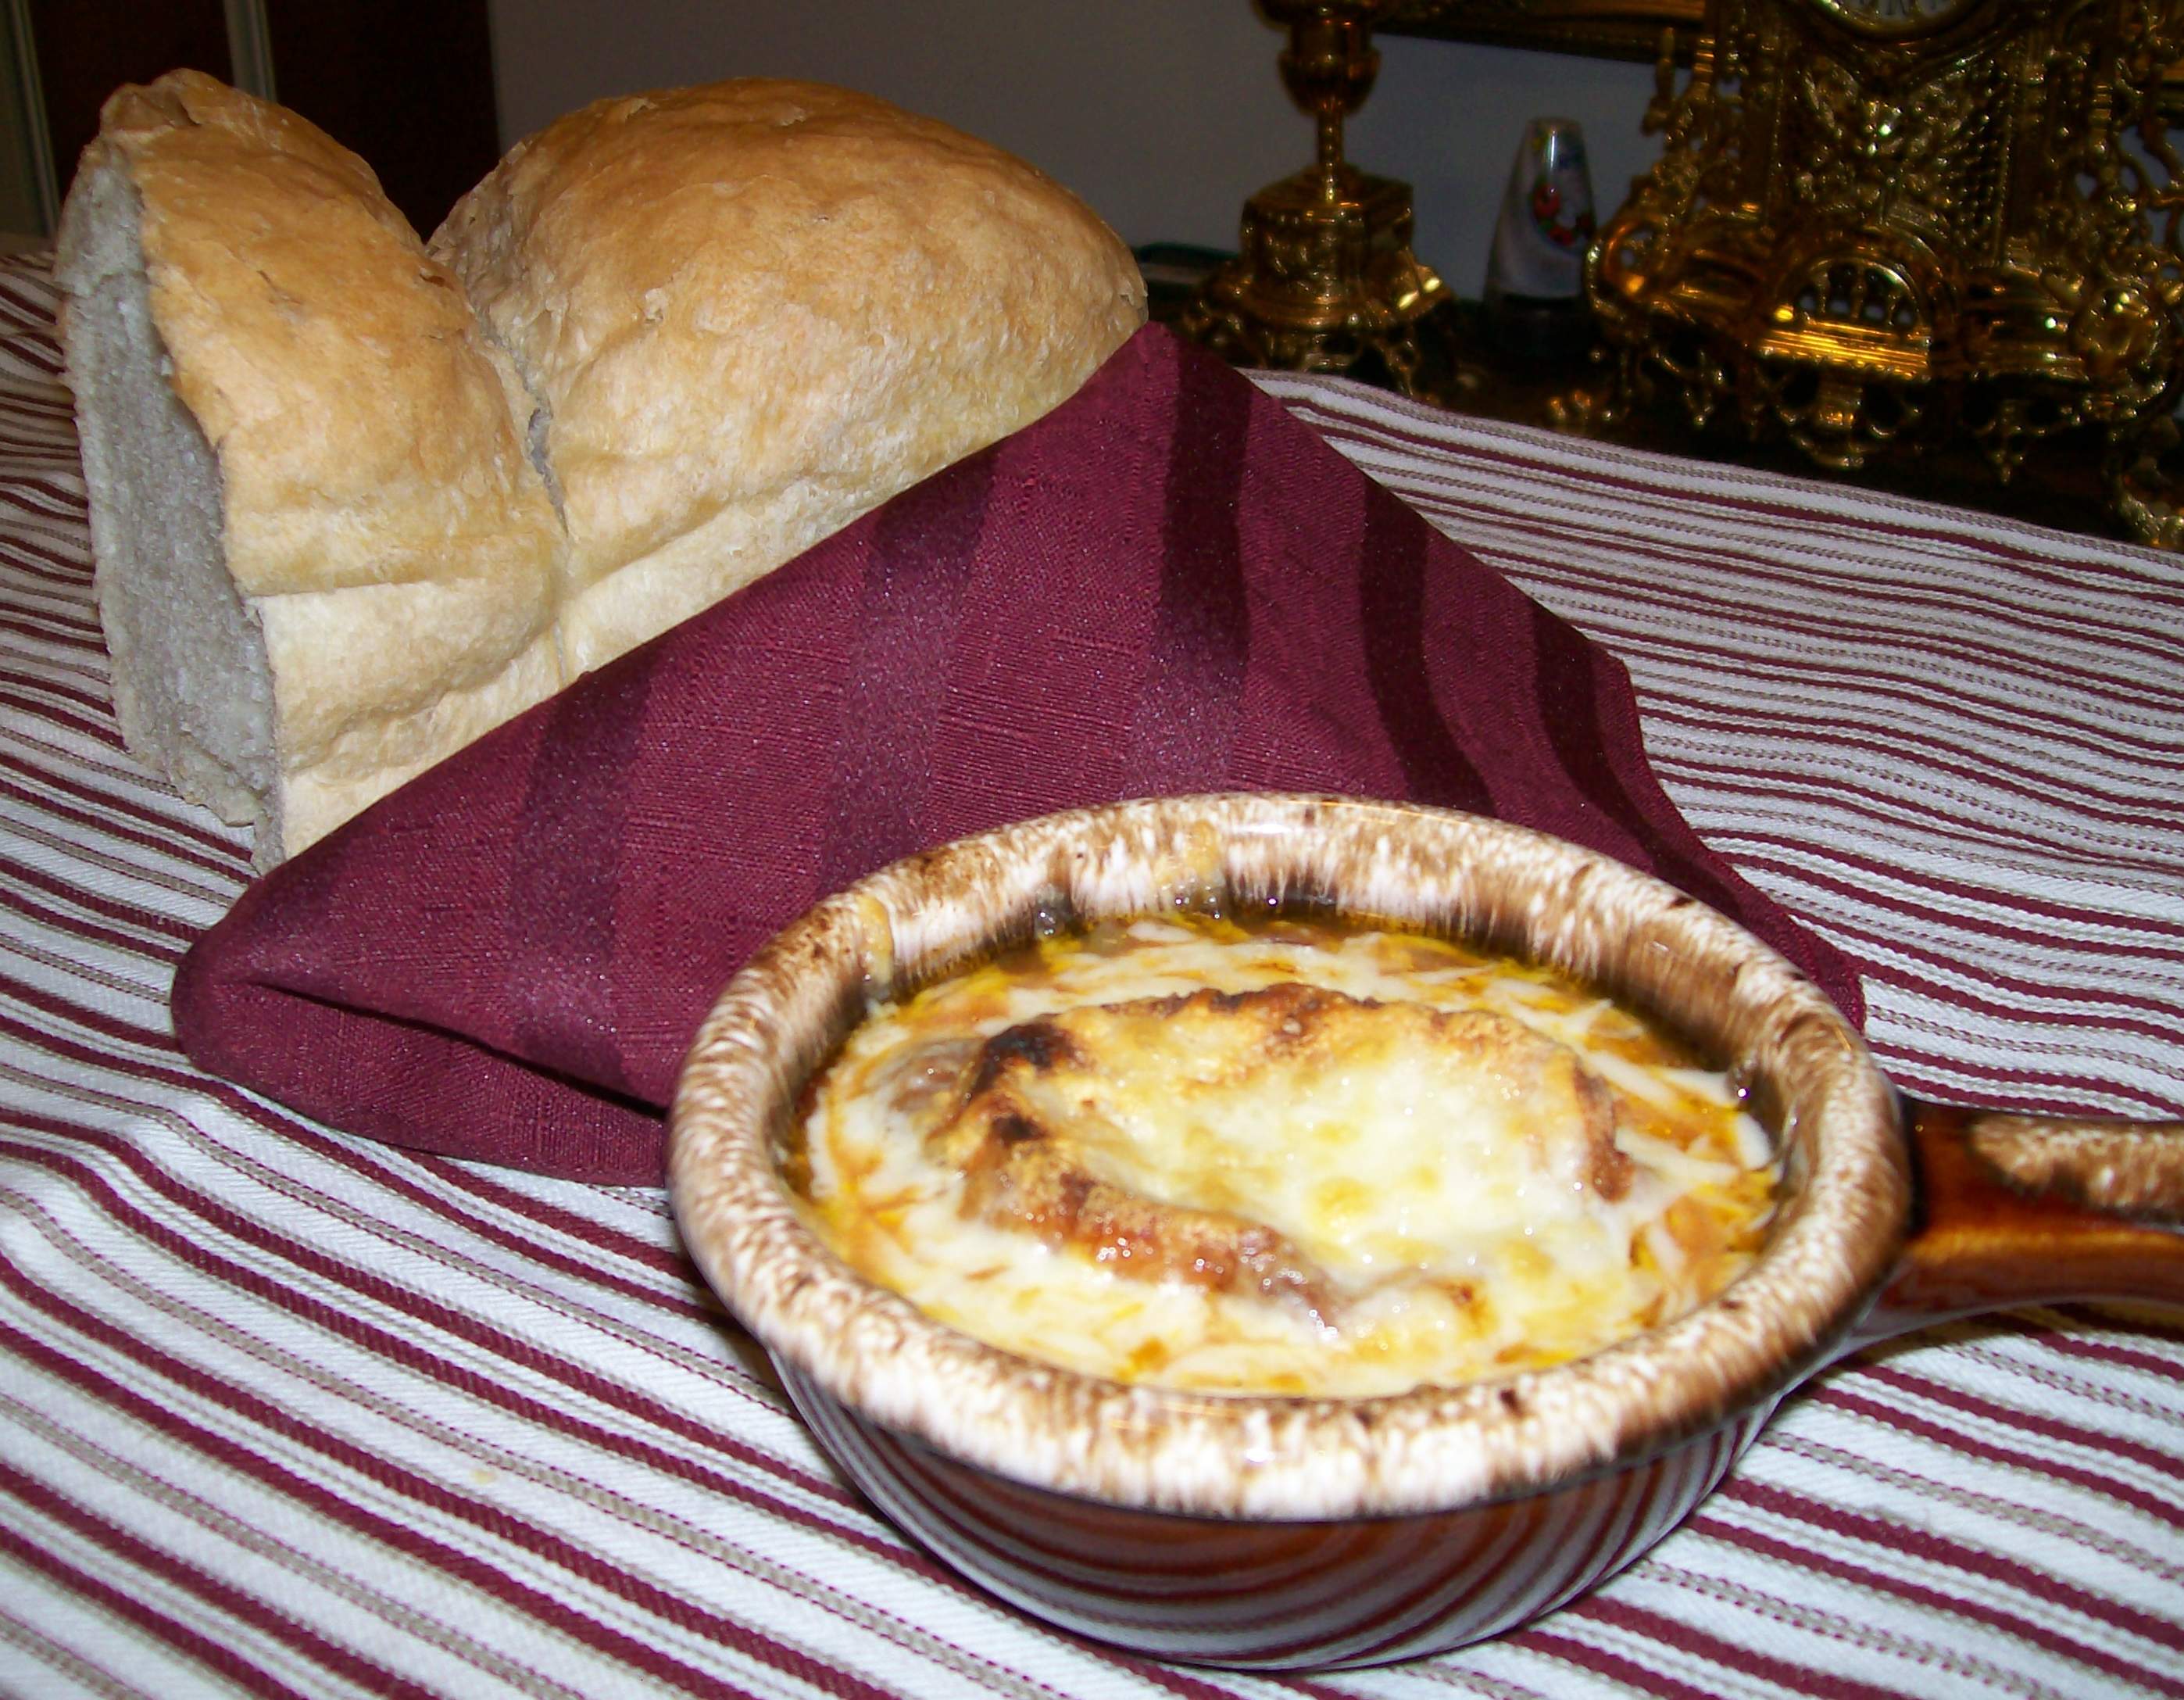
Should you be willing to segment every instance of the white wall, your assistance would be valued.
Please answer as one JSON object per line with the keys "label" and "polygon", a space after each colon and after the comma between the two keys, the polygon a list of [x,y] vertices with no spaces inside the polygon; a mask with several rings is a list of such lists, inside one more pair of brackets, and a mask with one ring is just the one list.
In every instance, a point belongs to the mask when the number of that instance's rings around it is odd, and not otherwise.
{"label": "white wall", "polygon": [[[1274,62],[1284,37],[1245,0],[490,0],[504,140],[515,140],[570,108],[604,95],[743,75],[799,75],[858,87],[968,129],[1026,157],[1084,196],[1134,245],[1162,239],[1233,248],[1243,197],[1310,160],[1312,130],[1282,92]],[[1393,37],[1383,38],[1380,82],[1351,129],[1351,158],[1365,168],[1410,181],[1418,192],[1418,248],[1463,294],[1479,289],[1496,205],[1525,120],[1544,113],[1583,122],[1603,215],[1657,152],[1638,125],[1652,84],[1649,66]]]}

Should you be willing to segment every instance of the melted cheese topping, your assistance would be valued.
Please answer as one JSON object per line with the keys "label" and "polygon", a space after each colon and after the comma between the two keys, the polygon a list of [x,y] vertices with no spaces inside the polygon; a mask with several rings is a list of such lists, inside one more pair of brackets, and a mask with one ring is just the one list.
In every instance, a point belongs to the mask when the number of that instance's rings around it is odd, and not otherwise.
{"label": "melted cheese topping", "polygon": [[1757,1253],[1776,1179],[1770,1144],[1726,1081],[1613,1004],[1545,972],[1420,937],[1283,922],[1248,931],[1223,922],[1143,920],[1040,944],[872,1011],[819,1081],[788,1171],[817,1230],[848,1263],[943,1321],[1006,1349],[1104,1376],[1187,1388],[1359,1396],[1472,1380],[1566,1360],[1682,1313],[1724,1287]]}

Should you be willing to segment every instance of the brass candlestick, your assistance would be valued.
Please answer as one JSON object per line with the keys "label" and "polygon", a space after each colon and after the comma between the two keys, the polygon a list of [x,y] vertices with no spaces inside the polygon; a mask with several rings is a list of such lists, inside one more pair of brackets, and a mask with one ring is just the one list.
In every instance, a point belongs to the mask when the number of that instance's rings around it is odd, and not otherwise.
{"label": "brass candlestick", "polygon": [[1421,397],[1428,387],[1417,326],[1448,294],[1441,280],[1412,253],[1412,205],[1407,184],[1359,172],[1344,159],[1344,123],[1371,91],[1380,58],[1371,44],[1371,23],[1393,0],[1262,0],[1264,11],[1290,31],[1279,67],[1291,98],[1318,123],[1318,161],[1251,196],[1243,210],[1239,257],[1214,272],[1178,320],[1178,328],[1238,364],[1318,371],[1349,371],[1376,356],[1398,390]]}

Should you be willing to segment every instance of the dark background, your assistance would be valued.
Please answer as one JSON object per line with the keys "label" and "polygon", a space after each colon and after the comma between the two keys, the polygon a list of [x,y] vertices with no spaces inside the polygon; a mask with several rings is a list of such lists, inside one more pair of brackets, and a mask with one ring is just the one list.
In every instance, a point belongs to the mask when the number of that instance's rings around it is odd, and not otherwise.
{"label": "dark background", "polygon": [[[499,153],[487,0],[268,0],[265,7],[276,98],[371,163],[389,197],[423,235],[430,235],[454,201],[491,168]],[[64,194],[81,151],[97,132],[99,107],[114,89],[185,65],[234,80],[222,0],[31,0],[29,7],[56,169]]]}

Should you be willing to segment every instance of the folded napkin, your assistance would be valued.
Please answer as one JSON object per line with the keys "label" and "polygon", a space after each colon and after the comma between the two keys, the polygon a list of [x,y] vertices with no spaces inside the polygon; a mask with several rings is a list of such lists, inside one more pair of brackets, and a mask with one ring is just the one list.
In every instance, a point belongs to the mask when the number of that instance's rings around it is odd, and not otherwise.
{"label": "folded napkin", "polygon": [[1046,419],[911,489],[774,574],[577,684],[439,766],[259,882],[187,955],[173,992],[176,1033],[199,1065],[338,1128],[417,1148],[604,1182],[656,1183],[663,1174],[663,1109],[688,1040],[721,984],[764,939],[829,890],[916,849],[1028,816],[1133,796],[1223,789],[1299,789],[1429,800],[1544,828],[1651,871],[1733,917],[1802,966],[1856,1018],[1855,973],[1702,845],[1649,773],[1627,674],[1618,661],[1432,528],[1237,373],[1158,328],[1147,328]]}

